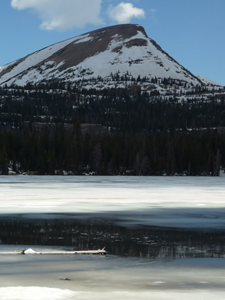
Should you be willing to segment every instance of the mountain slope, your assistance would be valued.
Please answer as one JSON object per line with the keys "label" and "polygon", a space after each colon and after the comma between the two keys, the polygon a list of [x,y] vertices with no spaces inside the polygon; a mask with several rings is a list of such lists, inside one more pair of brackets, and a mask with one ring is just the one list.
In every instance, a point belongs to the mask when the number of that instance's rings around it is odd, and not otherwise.
{"label": "mountain slope", "polygon": [[65,82],[75,82],[81,79],[89,79],[101,77],[111,79],[113,75],[119,74],[121,76],[127,74],[136,79],[139,75],[142,77],[152,78],[156,77],[163,78],[171,78],[181,80],[195,85],[203,83],[200,78],[195,76],[177,62],[165,52],[161,48],[157,43],[148,37],[145,31],[142,27],[137,25],[125,24],[105,28],[93,31],[50,46],[35,52],[25,57],[7,65],[0,67],[0,85],[16,85],[23,86],[28,83],[35,84],[45,81],[61,80]]}

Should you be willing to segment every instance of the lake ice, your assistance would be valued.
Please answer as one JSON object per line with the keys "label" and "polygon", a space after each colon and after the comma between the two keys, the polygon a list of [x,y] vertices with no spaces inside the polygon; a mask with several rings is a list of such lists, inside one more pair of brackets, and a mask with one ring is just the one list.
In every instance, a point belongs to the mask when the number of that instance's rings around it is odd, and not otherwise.
{"label": "lake ice", "polygon": [[[192,229],[197,228],[206,230],[217,229],[224,229],[225,223],[225,178],[200,177],[91,177],[15,176],[0,176],[0,212],[2,216],[16,215],[24,217],[34,218],[38,212],[44,219],[62,216],[70,218],[74,215],[84,217],[92,214],[98,216],[104,215],[111,219],[115,219],[124,226],[150,225]],[[155,300],[164,299],[172,300],[185,299],[206,300],[210,299],[223,300],[225,293],[225,262],[224,258],[150,259],[146,258],[113,256],[109,254],[105,257],[100,256],[84,256],[0,255],[0,300],[15,300],[40,299],[44,300],[91,299],[102,299],[106,300],[119,299],[151,299]],[[21,250],[25,248],[31,248],[35,250],[48,250],[50,246],[43,247],[36,245],[0,245],[0,252]],[[61,247],[50,247],[56,249]],[[66,278],[71,280],[62,280]]]}
{"label": "lake ice", "polygon": [[[99,256],[74,256],[14,255],[8,256],[0,255],[0,299],[14,300],[43,299],[95,299],[140,299],[191,299],[212,299],[220,300],[224,299],[225,287],[224,289],[225,277],[224,271],[225,263],[224,259],[191,259],[169,260],[155,260],[136,258],[125,258],[109,255],[105,257]],[[19,246],[1,246],[0,250],[17,250]],[[46,248],[34,246],[35,250],[43,251],[48,249]],[[60,280],[66,278],[71,280]]]}
{"label": "lake ice", "polygon": [[125,177],[117,176],[113,177],[89,176],[19,176],[1,176],[0,181],[0,214],[31,213],[108,213],[109,218],[116,218],[131,225],[140,224],[147,225],[192,228],[225,228],[225,177]]}

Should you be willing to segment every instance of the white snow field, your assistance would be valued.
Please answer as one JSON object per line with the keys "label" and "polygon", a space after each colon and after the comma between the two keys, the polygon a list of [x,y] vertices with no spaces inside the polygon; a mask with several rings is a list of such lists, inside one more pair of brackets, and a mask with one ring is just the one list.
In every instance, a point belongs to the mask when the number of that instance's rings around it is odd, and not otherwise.
{"label": "white snow field", "polygon": [[100,214],[106,214],[110,218],[125,222],[132,225],[141,224],[145,225],[168,226],[186,228],[214,228],[221,229],[225,228],[225,177],[126,177],[117,176],[113,177],[89,176],[0,176],[0,214],[29,214],[33,218],[35,213],[45,214],[43,218],[51,218],[53,213],[61,214],[70,213],[71,215],[80,213],[85,214],[95,213]]}

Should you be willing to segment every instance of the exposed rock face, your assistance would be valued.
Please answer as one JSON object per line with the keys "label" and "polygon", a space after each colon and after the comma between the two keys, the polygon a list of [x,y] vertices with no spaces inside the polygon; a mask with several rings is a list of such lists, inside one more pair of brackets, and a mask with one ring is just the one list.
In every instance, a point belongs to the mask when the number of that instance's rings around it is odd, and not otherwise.
{"label": "exposed rock face", "polygon": [[156,77],[159,78],[171,78],[181,80],[195,85],[203,83],[200,78],[196,77],[172,58],[154,41],[148,37],[143,27],[136,25],[126,24],[103,28],[70,39],[50,46],[29,55],[10,64],[0,67],[0,85],[6,84],[9,86],[13,84],[23,86],[28,83],[35,84],[45,81],[61,80],[65,82],[75,82],[81,79],[91,79],[101,77],[110,79],[114,75],[118,74],[121,76],[128,74],[136,79],[138,76],[150,78]]}

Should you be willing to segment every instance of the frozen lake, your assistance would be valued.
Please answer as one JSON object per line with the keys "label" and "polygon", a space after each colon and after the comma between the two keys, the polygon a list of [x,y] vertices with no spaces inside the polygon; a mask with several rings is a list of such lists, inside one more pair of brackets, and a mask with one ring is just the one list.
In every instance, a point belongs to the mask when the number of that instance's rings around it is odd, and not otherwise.
{"label": "frozen lake", "polygon": [[51,214],[55,213],[62,214],[106,214],[108,218],[113,218],[131,225],[143,225],[164,226],[190,228],[218,228],[225,229],[225,177],[132,177],[70,176],[0,176],[0,214],[25,214],[40,213]]}
{"label": "frozen lake", "polygon": [[[213,299],[220,300],[224,299],[225,291],[225,276],[224,271],[225,263],[225,259],[190,259],[168,260],[158,260],[130,258],[125,258],[109,255],[105,257],[99,256],[68,256],[22,255],[0,255],[0,299],[15,300],[46,299],[77,299],[81,300],[85,299],[128,299],[132,300],[137,299],[169,299],[173,300],[186,299]],[[18,246],[1,246],[0,251],[14,251],[18,249]],[[34,246],[35,250],[43,251],[48,249],[41,247]],[[62,280],[66,278],[70,280]]]}
{"label": "frozen lake", "polygon": [[[224,271],[225,263],[225,259],[190,259],[168,260],[158,260],[130,258],[125,258],[109,255],[105,257],[99,256],[68,256],[22,255],[0,255],[0,300],[28,300],[32,299],[43,300],[60,299],[64,300],[75,299],[84,300],[91,299],[96,300],[107,299],[112,300],[116,298],[133,300],[140,299],[152,299],[156,300],[163,299],[179,300],[182,299],[200,299],[204,300],[213,299],[220,300],[224,299],[225,291],[225,276]],[[11,246],[1,246],[0,251],[16,251],[19,247]],[[34,246],[35,250],[43,251],[48,249],[41,247]],[[66,278],[70,280],[63,280]]]}
{"label": "frozen lake", "polygon": [[[102,300],[126,299],[181,300],[191,299],[204,300],[224,300],[225,290],[225,257],[223,231],[225,227],[225,177],[218,177],[101,177],[19,176],[0,176],[0,231],[3,238],[17,239],[15,231],[25,240],[28,240],[28,231],[33,237],[33,241],[46,243],[53,240],[63,228],[65,237],[70,230],[65,221],[71,222],[75,219],[92,221],[86,225],[71,223],[75,233],[64,240],[54,239],[55,246],[21,245],[8,245],[0,244],[0,252],[21,250],[30,247],[36,251],[55,249],[72,249],[67,242],[79,237],[85,239],[92,234],[94,238],[98,237],[100,243],[103,235],[116,247],[128,248],[140,244],[146,249],[148,256],[138,257],[115,255],[100,256],[42,255],[0,255],[0,300],[76,300]],[[102,219],[107,221],[104,230],[99,226]],[[108,225],[107,220],[123,227]],[[151,253],[154,246],[157,254]],[[129,244],[124,238],[130,237]],[[160,239],[160,247],[156,244]],[[36,227],[31,227],[32,221]],[[136,244],[130,244],[134,239]],[[50,221],[45,220],[54,220],[54,225]],[[6,227],[6,220],[10,223]],[[145,229],[153,227],[157,229]]]}

